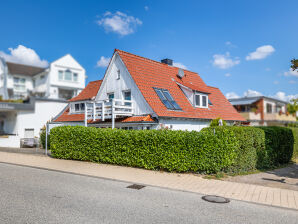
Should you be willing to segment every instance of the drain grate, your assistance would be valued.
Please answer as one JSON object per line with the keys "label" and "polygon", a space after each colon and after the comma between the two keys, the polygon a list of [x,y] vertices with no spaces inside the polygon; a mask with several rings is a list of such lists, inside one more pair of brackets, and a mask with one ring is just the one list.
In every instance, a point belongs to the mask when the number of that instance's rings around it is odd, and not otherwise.
{"label": "drain grate", "polygon": [[139,190],[145,187],[144,185],[134,184],[130,185],[126,187],[129,188]]}
{"label": "drain grate", "polygon": [[209,202],[216,203],[229,203],[230,201],[229,199],[222,197],[214,195],[205,195],[207,196],[203,196],[202,199]]}

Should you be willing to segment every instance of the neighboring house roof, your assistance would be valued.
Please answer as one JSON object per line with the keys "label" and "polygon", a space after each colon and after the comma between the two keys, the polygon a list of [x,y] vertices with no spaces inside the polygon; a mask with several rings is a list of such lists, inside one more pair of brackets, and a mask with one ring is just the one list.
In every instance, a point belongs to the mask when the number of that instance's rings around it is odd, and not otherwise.
{"label": "neighboring house roof", "polygon": [[9,74],[15,74],[24,75],[33,76],[44,71],[45,69],[45,68],[33,66],[21,64],[14,63],[10,62],[6,62],[8,69]]}
{"label": "neighboring house roof", "polygon": [[263,98],[266,99],[278,102],[285,104],[288,104],[286,103],[288,102],[277,99],[269,97],[263,96],[258,96],[254,97],[247,97],[237,98],[229,99],[230,103],[233,105],[248,105],[254,103],[259,100]]}
{"label": "neighboring house roof", "polygon": [[56,122],[79,122],[84,121],[85,115],[83,114],[69,114],[69,106],[58,118],[53,121]]}
{"label": "neighboring house roof", "polygon": [[93,81],[89,82],[87,86],[81,91],[79,95],[76,96],[69,100],[71,102],[79,101],[90,100],[96,96],[99,89],[101,85],[102,81],[103,80],[96,80],[98,81]]}
{"label": "neighboring house roof", "polygon": [[[136,84],[147,102],[156,114],[160,117],[167,117],[209,119],[220,117],[225,120],[232,120],[243,121],[245,120],[234,108],[221,92],[218,88],[207,86],[198,74],[184,69],[184,77],[181,79],[177,77],[179,68],[155,61],[116,49],[115,52],[117,52],[120,56]],[[213,105],[209,106],[209,108],[198,108],[193,106],[188,100],[177,83],[198,91],[209,93],[209,99]],[[155,88],[167,89],[178,104],[182,110],[168,110],[160,100],[154,89]]]}

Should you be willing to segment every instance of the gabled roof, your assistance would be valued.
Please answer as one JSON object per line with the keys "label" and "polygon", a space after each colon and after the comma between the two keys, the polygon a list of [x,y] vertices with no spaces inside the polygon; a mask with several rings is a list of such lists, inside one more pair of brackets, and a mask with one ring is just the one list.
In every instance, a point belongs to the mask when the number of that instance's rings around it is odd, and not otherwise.
{"label": "gabled roof", "polygon": [[264,98],[265,99],[266,99],[278,102],[285,104],[289,103],[288,102],[277,99],[271,97],[261,96],[253,96],[255,97],[250,97],[234,98],[228,100],[230,101],[232,105],[248,105],[253,103],[259,100]]}
{"label": "gabled roof", "polygon": [[10,62],[6,62],[8,69],[9,74],[13,74],[24,75],[33,76],[44,71],[45,69],[45,68],[33,66],[21,64],[14,63]]}
{"label": "gabled roof", "polygon": [[[220,117],[225,120],[232,120],[243,121],[245,120],[234,108],[221,92],[218,88],[207,86],[198,74],[184,69],[184,77],[181,79],[177,77],[178,72],[178,68],[126,52],[116,49],[114,53],[118,53],[145,99],[156,114],[160,117],[165,117],[209,119]],[[209,93],[209,98],[213,105],[209,106],[209,108],[196,108],[189,102],[177,83],[198,91]],[[160,100],[153,88],[168,89],[174,99],[183,110],[168,110]]]}
{"label": "gabled roof", "polygon": [[89,82],[87,86],[80,92],[80,94],[73,98],[68,101],[72,102],[79,101],[90,100],[96,96],[101,85],[102,81],[103,80],[96,80],[98,81],[93,81]]}

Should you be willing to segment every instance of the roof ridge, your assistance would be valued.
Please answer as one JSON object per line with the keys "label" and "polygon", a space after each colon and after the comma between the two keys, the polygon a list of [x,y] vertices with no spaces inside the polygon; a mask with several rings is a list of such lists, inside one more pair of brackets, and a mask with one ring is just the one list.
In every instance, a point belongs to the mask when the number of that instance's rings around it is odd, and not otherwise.
{"label": "roof ridge", "polygon": [[[148,58],[138,55],[125,51],[119,49],[115,49],[115,52],[120,52],[124,53],[140,58],[150,61],[160,64],[169,66],[171,68],[178,68],[179,70],[179,67],[175,66],[170,66],[166,64],[159,61]],[[189,71],[191,70],[180,68],[182,69],[189,72],[193,73],[198,74],[197,72]]]}

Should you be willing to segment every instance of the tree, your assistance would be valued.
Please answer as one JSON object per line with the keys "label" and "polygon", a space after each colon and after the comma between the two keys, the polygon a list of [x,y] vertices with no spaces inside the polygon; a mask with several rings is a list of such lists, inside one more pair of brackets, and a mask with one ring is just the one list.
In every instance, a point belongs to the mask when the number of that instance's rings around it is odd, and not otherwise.
{"label": "tree", "polygon": [[291,60],[291,65],[292,63],[291,67],[293,70],[294,72],[297,68],[298,70],[298,59],[295,59],[295,58]]}
{"label": "tree", "polygon": [[291,114],[296,114],[296,113],[298,110],[298,98],[294,99],[293,98],[287,106],[287,111]]}

